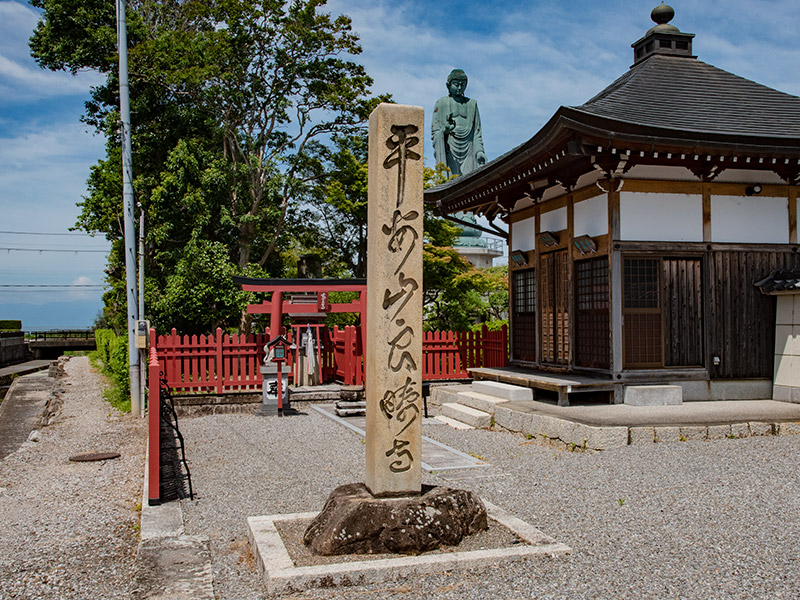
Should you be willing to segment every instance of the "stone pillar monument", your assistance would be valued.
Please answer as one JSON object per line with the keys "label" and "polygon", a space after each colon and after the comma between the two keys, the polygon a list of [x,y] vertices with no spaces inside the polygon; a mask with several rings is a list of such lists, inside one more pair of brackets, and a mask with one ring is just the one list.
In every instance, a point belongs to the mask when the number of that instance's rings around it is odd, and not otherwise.
{"label": "stone pillar monument", "polygon": [[367,397],[366,428],[366,486],[374,496],[407,496],[421,493],[421,477],[422,289],[423,169],[423,108],[382,103],[371,114],[369,123],[368,226],[367,302],[366,317],[367,336],[365,389]]}
{"label": "stone pillar monument", "polygon": [[366,483],[345,484],[335,489],[304,534],[304,542],[314,554],[330,555],[355,553],[372,554],[385,552],[415,554],[445,545],[456,546],[465,536],[488,527],[485,506],[473,492],[426,486],[424,493],[421,485],[422,439],[421,432],[422,334],[423,153],[422,148],[423,108],[382,103],[374,110],[369,119],[368,241],[366,333]]}

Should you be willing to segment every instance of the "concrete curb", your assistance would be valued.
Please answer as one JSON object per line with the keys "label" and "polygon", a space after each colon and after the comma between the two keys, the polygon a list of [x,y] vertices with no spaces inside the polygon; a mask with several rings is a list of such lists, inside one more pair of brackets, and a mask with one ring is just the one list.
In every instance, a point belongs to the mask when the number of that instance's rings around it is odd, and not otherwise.
{"label": "concrete curb", "polygon": [[315,566],[295,567],[277,530],[276,522],[309,519],[315,517],[317,512],[251,517],[247,519],[249,540],[258,568],[271,595],[299,592],[314,588],[366,584],[446,571],[469,569],[545,556],[551,557],[571,553],[570,548],[496,506],[484,500],[489,518],[511,530],[526,543],[492,550],[457,551],[439,554],[348,562]]}
{"label": "concrete curb", "polygon": [[[41,361],[48,363],[29,367],[18,370],[14,370],[15,365],[9,365],[0,369],[0,371],[5,371],[5,373],[0,374],[0,385],[6,385],[10,383],[13,387],[13,381],[20,377],[48,369],[50,365],[57,361],[54,360],[50,361]],[[11,392],[10,388],[7,393]]]}
{"label": "concrete curb", "polygon": [[697,440],[714,440],[728,438],[732,439],[759,436],[800,434],[800,423],[792,422],[773,422],[751,421],[726,425],[660,426],[592,426],[548,415],[524,412],[504,406],[498,406],[494,416],[496,424],[509,431],[523,434],[539,440],[560,443],[571,449],[606,450],[635,444]]}

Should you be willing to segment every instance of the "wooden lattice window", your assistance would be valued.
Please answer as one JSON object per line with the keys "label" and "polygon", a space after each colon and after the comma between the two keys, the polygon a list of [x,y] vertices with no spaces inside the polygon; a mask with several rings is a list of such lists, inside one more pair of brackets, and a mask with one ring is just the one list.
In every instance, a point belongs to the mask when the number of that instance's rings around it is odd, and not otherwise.
{"label": "wooden lattice window", "polygon": [[623,339],[624,367],[659,367],[663,366],[663,347],[661,301],[661,258],[625,258],[624,265],[623,309]]}
{"label": "wooden lattice window", "polygon": [[517,360],[528,361],[532,362],[536,360],[536,288],[535,269],[531,269],[512,271],[512,292],[513,322],[512,337],[513,357]]}
{"label": "wooden lattice window", "polygon": [[609,270],[607,257],[599,257],[575,262],[575,292],[576,324],[575,355],[576,365],[593,368],[610,368]]}

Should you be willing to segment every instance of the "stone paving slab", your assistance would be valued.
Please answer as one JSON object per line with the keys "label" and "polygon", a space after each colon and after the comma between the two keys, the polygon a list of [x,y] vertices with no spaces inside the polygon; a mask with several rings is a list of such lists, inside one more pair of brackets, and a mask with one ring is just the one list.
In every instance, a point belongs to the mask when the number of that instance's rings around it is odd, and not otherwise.
{"label": "stone paving slab", "polygon": [[52,390],[54,386],[54,381],[46,372],[22,376],[14,381],[5,398],[0,405],[0,460],[17,450],[27,439],[32,430],[38,427]]}
{"label": "stone paving slab", "polygon": [[152,506],[148,504],[149,473],[145,459],[145,467],[140,526],[140,541],[136,555],[131,600],[214,600],[212,558],[208,539],[201,536],[190,536],[185,534],[181,501],[172,501]]}
{"label": "stone paving slab", "polygon": [[248,517],[248,535],[258,568],[271,595],[298,592],[314,588],[344,585],[359,585],[445,571],[477,568],[536,557],[565,555],[571,552],[571,548],[559,542],[500,508],[484,500],[488,517],[512,531],[523,543],[504,548],[460,552],[456,549],[452,552],[419,556],[401,556],[397,558],[347,562],[316,566],[295,567],[277,530],[276,523],[281,521],[306,520],[316,516],[317,512]]}
{"label": "stone paving slab", "polygon": [[[422,469],[428,472],[481,467],[485,468],[489,466],[488,462],[478,459],[422,435]],[[365,437],[366,417],[349,417],[344,419],[335,415],[335,405],[324,404],[326,405],[311,405],[310,409],[315,410],[364,437]],[[430,422],[441,425],[439,421],[432,419],[424,419],[423,424]]]}
{"label": "stone paving slab", "polygon": [[51,360],[34,360],[0,368],[0,385],[9,385],[15,376],[21,376],[35,373],[49,367],[55,361]]}

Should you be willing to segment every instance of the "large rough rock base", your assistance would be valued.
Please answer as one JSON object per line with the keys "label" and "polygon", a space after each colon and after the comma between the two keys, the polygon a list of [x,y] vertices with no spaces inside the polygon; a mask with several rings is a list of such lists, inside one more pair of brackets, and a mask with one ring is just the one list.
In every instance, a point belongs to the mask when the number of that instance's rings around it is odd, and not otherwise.
{"label": "large rough rock base", "polygon": [[414,555],[441,547],[458,545],[464,536],[487,529],[487,512],[481,500],[472,492],[441,487],[424,486],[421,496],[390,498],[374,498],[364,484],[348,484],[335,489],[328,498],[322,510],[305,532],[304,542],[314,554],[323,555],[397,553]]}

